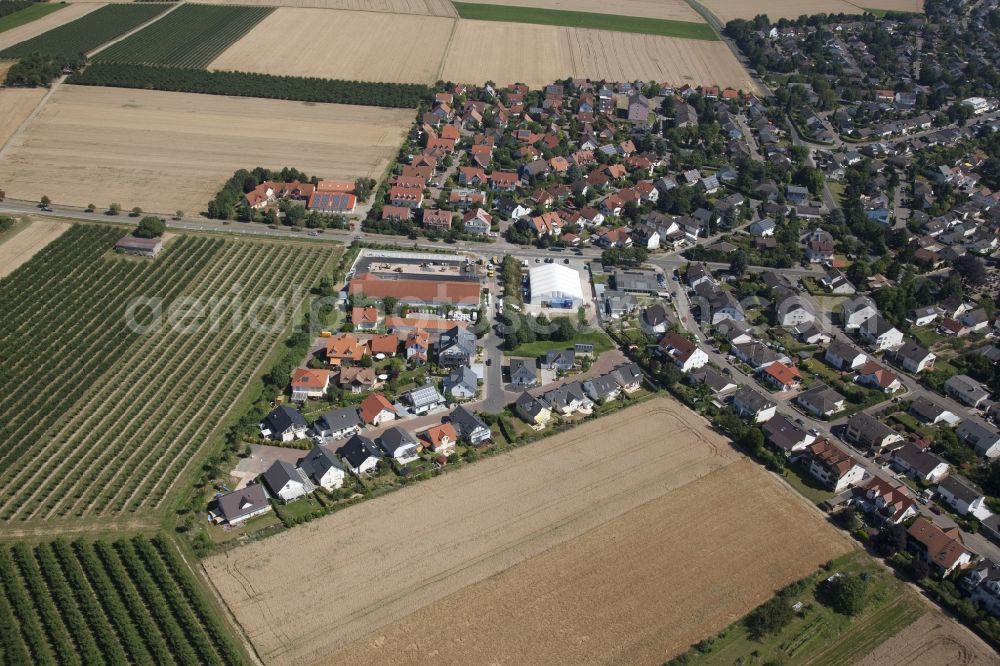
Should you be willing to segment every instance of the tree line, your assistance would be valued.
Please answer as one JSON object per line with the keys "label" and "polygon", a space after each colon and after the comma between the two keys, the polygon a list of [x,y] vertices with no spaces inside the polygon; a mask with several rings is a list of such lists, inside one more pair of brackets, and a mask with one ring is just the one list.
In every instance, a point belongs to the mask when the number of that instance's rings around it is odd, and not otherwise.
{"label": "tree line", "polygon": [[35,52],[29,55],[19,61],[8,70],[5,81],[7,86],[30,87],[47,86],[67,69],[76,70],[85,65],[86,61],[85,57],[81,55],[68,56],[59,54],[55,55],[43,54]]}
{"label": "tree line", "polygon": [[73,84],[146,89],[314,102],[377,106],[393,108],[416,108],[421,100],[431,93],[426,85],[412,84],[366,82],[235,72],[116,63],[95,63],[71,77],[69,82]]}

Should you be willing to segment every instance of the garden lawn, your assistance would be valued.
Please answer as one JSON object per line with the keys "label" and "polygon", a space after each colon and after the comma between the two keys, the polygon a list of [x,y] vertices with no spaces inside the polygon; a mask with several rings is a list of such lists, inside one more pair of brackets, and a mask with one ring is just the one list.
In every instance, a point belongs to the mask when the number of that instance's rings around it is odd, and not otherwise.
{"label": "garden lawn", "polygon": [[570,340],[565,342],[546,340],[523,344],[508,353],[512,356],[538,357],[544,355],[547,351],[566,349],[576,344],[593,344],[595,355],[611,350],[613,346],[611,340],[602,331],[593,330],[588,332],[579,332]]}
{"label": "garden lawn", "polygon": [[0,19],[0,33],[26,24],[65,7],[66,3],[36,3],[26,8],[8,15]]}
{"label": "garden lawn", "polygon": [[718,36],[707,23],[667,20],[594,13],[471,3],[452,2],[461,18],[488,21],[496,21],[560,26],[655,35],[712,41],[718,40]]}
{"label": "garden lawn", "polygon": [[[743,625],[738,622],[724,630],[724,636],[713,640],[710,650],[705,654],[693,652],[688,664],[779,663],[805,663],[831,665],[852,663],[920,617],[926,609],[911,591],[862,551],[855,551],[835,560],[829,571],[821,568],[810,577],[810,584],[804,591],[789,600],[793,603],[802,601],[804,609],[779,633],[756,640],[750,639]],[[863,612],[854,618],[839,615],[820,601],[821,595],[817,594],[819,583],[835,572],[858,574],[867,573],[872,581],[869,597],[871,601]]]}

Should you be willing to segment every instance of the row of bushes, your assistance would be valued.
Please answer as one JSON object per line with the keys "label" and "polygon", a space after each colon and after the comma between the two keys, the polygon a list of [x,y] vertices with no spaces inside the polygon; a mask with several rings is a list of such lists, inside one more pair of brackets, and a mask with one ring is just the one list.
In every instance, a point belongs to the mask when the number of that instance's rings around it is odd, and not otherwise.
{"label": "row of bushes", "polygon": [[71,77],[70,82],[74,84],[131,88],[303,101],[402,108],[416,108],[421,99],[429,95],[430,89],[426,85],[350,81],[264,74],[114,63],[95,63]]}

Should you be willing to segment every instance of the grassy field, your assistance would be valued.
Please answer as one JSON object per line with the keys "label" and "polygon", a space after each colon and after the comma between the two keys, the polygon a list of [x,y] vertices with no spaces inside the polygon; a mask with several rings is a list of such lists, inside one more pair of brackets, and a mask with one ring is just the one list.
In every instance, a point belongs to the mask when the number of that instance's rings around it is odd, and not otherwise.
{"label": "grassy field", "polygon": [[66,3],[36,3],[26,8],[0,18],[0,33],[26,24],[65,7]]}
{"label": "grassy field", "polygon": [[8,48],[0,52],[0,58],[19,58],[35,52],[46,54],[64,54],[87,53],[99,46],[131,30],[166,10],[170,5],[157,3],[139,3],[137,4],[116,4],[105,6],[78,19]]}
{"label": "grassy field", "polygon": [[559,26],[644,34],[713,41],[719,38],[708,24],[694,22],[644,18],[606,14],[508,6],[453,2],[461,18],[485,21],[495,21]]}
{"label": "grassy field", "polygon": [[[781,632],[757,640],[751,639],[742,623],[735,623],[709,641],[712,647],[704,653],[692,649],[689,664],[778,663],[789,665],[808,664],[833,666],[852,663],[922,616],[926,610],[915,594],[862,551],[856,551],[834,560],[830,569],[822,568],[811,576],[803,592],[789,599],[790,603],[803,602],[804,608]],[[870,576],[870,603],[861,614],[852,618],[838,614],[823,603],[820,583],[836,572]]]}
{"label": "grassy field", "polygon": [[[329,248],[288,243],[247,242],[184,236],[174,239],[154,262],[113,256],[109,251],[123,231],[76,226],[3,281],[3,310],[9,313],[0,341],[0,348],[19,352],[5,354],[0,418],[5,426],[4,440],[16,442],[0,455],[0,479],[10,491],[0,502],[0,520],[19,523],[101,516],[106,518],[153,511],[159,508],[256,372],[332,253]],[[129,324],[130,305],[138,297],[159,299],[164,315],[157,320],[138,318],[145,330]],[[213,311],[189,314],[193,329],[176,324],[182,298]],[[62,316],[67,309],[77,313],[74,317]]]}
{"label": "grassy field", "polygon": [[239,40],[274,9],[267,7],[215,6],[209,5],[183,5],[160,20],[99,53],[94,60],[100,62],[129,63],[201,68],[205,67],[230,46]]}
{"label": "grassy field", "polygon": [[65,541],[44,542],[31,546],[21,543],[0,546],[0,658],[7,664],[125,664],[180,663],[219,664],[243,664],[246,660],[230,637],[215,605],[199,587],[174,546],[161,536],[119,539],[115,542]]}
{"label": "grassy field", "polygon": [[580,332],[571,340],[566,342],[540,341],[520,345],[508,354],[512,356],[536,357],[541,356],[554,349],[563,349],[570,348],[576,344],[594,344],[595,355],[613,349],[612,341],[602,331],[594,330],[585,332]]}

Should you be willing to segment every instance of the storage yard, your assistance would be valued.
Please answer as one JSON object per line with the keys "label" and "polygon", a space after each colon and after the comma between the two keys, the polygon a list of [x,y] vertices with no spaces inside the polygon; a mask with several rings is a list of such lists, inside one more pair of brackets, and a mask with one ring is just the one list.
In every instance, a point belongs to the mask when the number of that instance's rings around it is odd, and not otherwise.
{"label": "storage yard", "polygon": [[[375,663],[416,663],[436,655],[448,663],[548,661],[658,663],[737,618],[770,596],[774,590],[851,547],[800,498],[754,464],[741,461],[726,441],[673,399],[652,400],[514,452],[350,508],[299,529],[205,560],[208,574],[265,661],[273,664],[327,662],[337,649],[354,640],[337,657]],[[705,555],[712,552],[719,568],[740,573],[722,590],[715,582],[716,566],[704,568],[705,577],[693,577],[688,563]],[[321,579],[300,574],[320,560],[329,574]],[[782,534],[786,549],[772,547],[776,534]],[[320,615],[307,610],[320,605],[328,610]]]}

